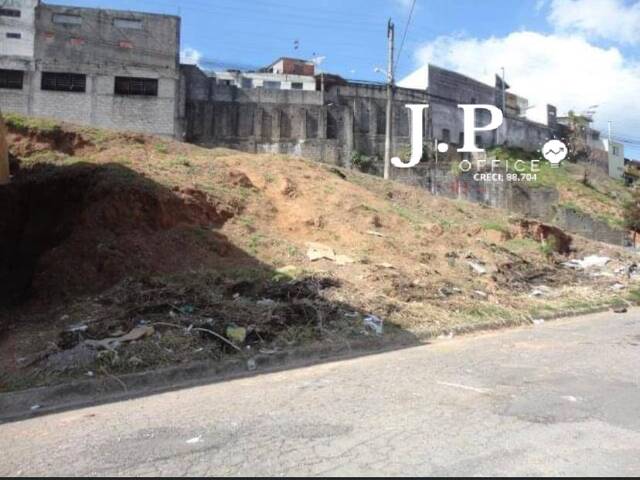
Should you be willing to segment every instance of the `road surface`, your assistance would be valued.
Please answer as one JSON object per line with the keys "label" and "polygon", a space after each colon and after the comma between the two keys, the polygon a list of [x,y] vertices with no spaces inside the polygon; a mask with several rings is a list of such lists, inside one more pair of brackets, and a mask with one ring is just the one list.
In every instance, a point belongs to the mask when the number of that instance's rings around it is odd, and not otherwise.
{"label": "road surface", "polygon": [[432,345],[210,385],[0,425],[0,475],[520,475],[636,475],[640,473],[640,313],[635,311],[625,314],[602,314],[519,329],[436,342]]}

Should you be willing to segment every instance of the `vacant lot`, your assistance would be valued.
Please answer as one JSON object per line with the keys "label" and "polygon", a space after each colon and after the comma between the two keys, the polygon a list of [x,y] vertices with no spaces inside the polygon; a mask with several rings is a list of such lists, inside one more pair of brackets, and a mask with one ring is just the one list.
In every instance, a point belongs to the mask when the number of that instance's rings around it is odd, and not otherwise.
{"label": "vacant lot", "polygon": [[[0,389],[6,390],[59,381],[68,377],[112,375],[199,360],[217,362],[231,356],[243,356],[250,367],[252,356],[318,345],[342,345],[365,339],[422,338],[477,328],[519,324],[551,314],[633,300],[635,276],[627,274],[634,258],[622,249],[567,236],[554,228],[478,205],[434,197],[423,190],[289,156],[247,154],[223,149],[205,149],[160,138],[60,125],[52,122],[12,116],[8,118],[14,175],[12,186],[0,188],[0,203],[9,207],[0,212],[0,356]],[[608,256],[606,263],[586,268],[569,268],[565,262],[591,255]]]}

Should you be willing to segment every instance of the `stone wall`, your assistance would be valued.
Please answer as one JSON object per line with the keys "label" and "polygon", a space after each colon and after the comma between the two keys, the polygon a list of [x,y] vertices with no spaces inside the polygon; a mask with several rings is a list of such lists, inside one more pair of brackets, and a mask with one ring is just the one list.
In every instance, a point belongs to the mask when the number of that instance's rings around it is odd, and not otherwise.
{"label": "stone wall", "polygon": [[631,245],[629,234],[624,230],[613,227],[606,221],[591,217],[583,212],[579,212],[573,209],[565,207],[558,207],[555,221],[557,225],[569,231],[594,240],[616,245],[625,246]]}
{"label": "stone wall", "polygon": [[[224,146],[250,152],[267,152],[299,155],[314,160],[349,167],[354,153],[382,159],[384,155],[386,102],[386,87],[377,84],[357,83],[329,86],[325,92],[298,90],[274,90],[259,88],[244,89],[231,85],[221,85],[194,66],[182,66],[181,81],[186,96],[185,107],[185,140],[204,146]],[[408,103],[426,103],[426,93],[414,90],[396,89],[393,110],[394,143],[391,151],[396,155],[409,149],[410,111],[404,106]]]}
{"label": "stone wall", "polygon": [[413,169],[395,170],[394,179],[410,185],[423,188],[435,195],[472,202],[506,210],[554,224],[567,231],[594,240],[621,246],[629,245],[629,236],[625,230],[611,226],[608,222],[559,205],[560,194],[554,187],[529,186],[523,183],[503,181],[497,182],[488,182],[478,181],[473,178],[473,172],[461,173],[456,172],[452,165],[456,165],[460,158],[459,154],[453,153],[444,157],[437,167],[433,161],[422,163]]}

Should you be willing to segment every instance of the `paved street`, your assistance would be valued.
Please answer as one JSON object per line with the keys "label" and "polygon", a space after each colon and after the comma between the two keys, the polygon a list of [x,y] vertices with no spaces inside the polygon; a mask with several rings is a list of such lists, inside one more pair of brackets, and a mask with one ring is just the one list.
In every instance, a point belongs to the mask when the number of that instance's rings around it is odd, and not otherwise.
{"label": "paved street", "polygon": [[435,344],[351,360],[226,382],[0,425],[0,475],[406,475],[636,475],[640,473],[640,311],[623,314],[607,313],[513,330],[440,341]]}

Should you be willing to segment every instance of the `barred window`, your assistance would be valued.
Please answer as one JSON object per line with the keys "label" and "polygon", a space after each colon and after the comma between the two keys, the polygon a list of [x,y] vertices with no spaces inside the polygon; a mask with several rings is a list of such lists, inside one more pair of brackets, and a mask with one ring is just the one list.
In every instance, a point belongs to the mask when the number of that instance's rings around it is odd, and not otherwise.
{"label": "barred window", "polygon": [[2,8],[0,8],[0,16],[13,17],[17,18],[21,17],[21,11],[16,9]]}
{"label": "barred window", "polygon": [[66,91],[71,92],[86,92],[86,75],[82,74],[70,73],[44,72],[42,73],[41,88],[43,90]]}
{"label": "barred window", "polygon": [[128,29],[132,29],[141,30],[143,27],[142,21],[138,19],[133,19],[115,18],[113,21],[114,26],[118,28]]}
{"label": "barred window", "polygon": [[5,89],[23,89],[23,84],[24,72],[17,70],[6,70],[0,69],[0,88]]}
{"label": "barred window", "polygon": [[158,95],[158,79],[127,77],[115,77],[115,94],[122,95],[133,95],[154,96]]}
{"label": "barred window", "polygon": [[82,24],[82,18],[80,15],[72,14],[54,13],[52,19],[53,23],[71,25],[78,25]]}
{"label": "barred window", "polygon": [[6,34],[6,38],[11,39],[21,39],[22,37],[21,33],[17,32],[7,32]]}

